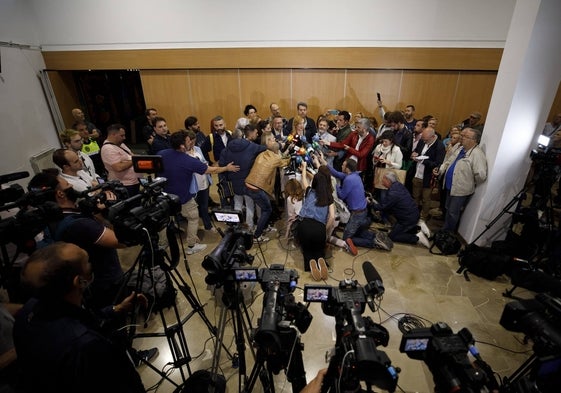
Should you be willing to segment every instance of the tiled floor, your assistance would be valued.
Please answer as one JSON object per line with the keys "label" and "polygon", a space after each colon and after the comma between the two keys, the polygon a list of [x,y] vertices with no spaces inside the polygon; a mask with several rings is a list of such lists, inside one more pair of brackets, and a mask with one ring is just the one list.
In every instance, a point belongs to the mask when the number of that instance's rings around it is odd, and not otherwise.
{"label": "tiled floor", "polygon": [[[397,391],[429,393],[433,391],[432,375],[422,361],[410,359],[398,350],[402,336],[396,321],[405,314],[414,314],[433,323],[439,321],[446,322],[456,333],[465,326],[471,331],[484,360],[502,377],[511,375],[531,354],[531,345],[522,343],[522,334],[507,331],[498,323],[504,307],[511,300],[502,296],[503,291],[511,286],[506,275],[494,281],[487,281],[472,275],[469,282],[455,272],[458,266],[457,257],[432,255],[422,246],[396,244],[391,252],[360,248],[356,258],[341,249],[333,249],[328,262],[333,269],[325,283],[336,287],[342,279],[355,279],[360,284],[366,284],[362,269],[363,261],[371,261],[383,279],[385,290],[379,310],[374,314],[367,306],[363,316],[368,316],[388,330],[390,337],[388,347],[377,347],[388,355],[393,366],[401,368]],[[313,317],[310,328],[300,338],[304,345],[303,358],[308,381],[314,377],[319,369],[326,367],[325,354],[334,346],[335,330],[335,318],[323,314],[319,303],[312,303],[309,309]],[[202,252],[189,256],[184,263],[182,256],[177,270],[204,305],[204,314],[215,326],[219,320],[221,296],[214,296],[207,288],[205,281],[206,272],[201,265],[204,257],[212,251],[221,240],[220,235],[207,231],[199,233],[208,248]],[[298,287],[294,293],[297,301],[302,301],[304,284],[315,283],[303,269],[302,255],[299,250],[290,248],[285,239],[272,236],[271,242],[250,248],[248,253],[255,256],[254,267],[263,267],[281,263],[287,269],[295,269],[299,272]],[[192,372],[211,367],[213,357],[214,344],[209,331],[200,314],[196,313],[183,324],[187,345],[193,360],[187,364]],[[165,365],[172,360],[169,343],[163,337],[135,339],[134,347],[139,348],[158,346],[160,353],[151,363],[157,369],[168,373],[170,379],[179,384],[182,380],[180,371]],[[253,301],[247,309],[253,328],[262,312],[263,298],[261,288],[247,283],[244,294],[249,294]],[[227,378],[228,393],[238,392],[239,369],[233,368],[231,359],[222,351],[220,359],[220,370]],[[146,389],[160,382],[160,375],[145,365],[139,367]],[[236,352],[232,323],[229,319],[224,329],[224,344],[232,354]],[[154,315],[138,331],[163,332],[162,322],[158,315]],[[181,291],[176,299],[180,317],[184,319],[193,309]],[[275,377],[276,392],[291,392],[292,388],[282,372]],[[121,250],[121,257],[124,264],[130,263],[138,253],[139,247]],[[246,342],[247,376],[251,371],[254,362],[249,346]],[[158,392],[173,392],[175,387],[165,380],[158,388]],[[168,325],[175,323],[176,319],[171,310],[164,313]],[[515,294],[529,299],[534,294],[522,289]],[[252,391],[261,392],[263,387],[258,381]],[[441,222],[435,221],[428,224],[433,228]],[[184,375],[188,375],[187,367],[183,366]],[[190,275],[186,274],[186,264],[190,269]],[[276,227],[283,228],[283,223],[279,222]]]}

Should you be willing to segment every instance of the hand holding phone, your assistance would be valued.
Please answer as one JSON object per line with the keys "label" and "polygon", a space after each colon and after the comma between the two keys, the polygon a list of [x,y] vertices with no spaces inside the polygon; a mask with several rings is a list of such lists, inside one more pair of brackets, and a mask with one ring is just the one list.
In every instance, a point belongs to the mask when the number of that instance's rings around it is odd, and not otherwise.
{"label": "hand holding phone", "polygon": [[375,93],[377,94],[377,100],[380,101],[381,101],[381,96],[379,92]]}

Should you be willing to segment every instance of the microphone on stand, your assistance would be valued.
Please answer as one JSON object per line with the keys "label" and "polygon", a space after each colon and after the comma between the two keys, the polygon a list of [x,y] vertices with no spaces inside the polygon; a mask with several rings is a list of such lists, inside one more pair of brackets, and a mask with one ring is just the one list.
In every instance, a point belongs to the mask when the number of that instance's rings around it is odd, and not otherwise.
{"label": "microphone on stand", "polygon": [[365,261],[362,266],[365,277],[367,281],[365,288],[366,295],[367,299],[367,303],[370,309],[374,312],[376,311],[374,302],[374,298],[377,298],[382,296],[385,290],[382,279],[380,275],[370,261]]}

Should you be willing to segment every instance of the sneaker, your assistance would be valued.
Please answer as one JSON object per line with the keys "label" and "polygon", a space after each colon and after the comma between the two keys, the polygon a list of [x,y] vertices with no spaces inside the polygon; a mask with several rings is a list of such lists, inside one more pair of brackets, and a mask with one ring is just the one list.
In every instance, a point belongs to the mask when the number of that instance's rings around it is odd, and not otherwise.
{"label": "sneaker", "polygon": [[253,242],[256,243],[261,243],[268,242],[270,239],[267,237],[262,235],[258,237],[254,237]]}
{"label": "sneaker", "polygon": [[420,227],[420,231],[428,238],[430,239],[432,236],[430,229],[429,229],[424,220],[420,219],[422,220],[419,220],[418,225]]}
{"label": "sneaker", "polygon": [[265,228],[263,232],[266,233],[277,232],[277,229],[276,228],[272,226],[267,226],[269,227]]}
{"label": "sneaker", "polygon": [[319,271],[321,280],[326,280],[328,277],[328,267],[326,263],[325,259],[320,257],[317,261],[317,264],[319,268]]}
{"label": "sneaker", "polygon": [[187,255],[191,255],[203,250],[207,248],[207,244],[195,243],[195,245],[191,247],[187,247],[186,253]]}
{"label": "sneaker", "polygon": [[379,231],[375,233],[374,242],[374,246],[377,248],[383,249],[384,250],[391,251],[393,247],[393,242],[390,238],[387,233]]}
{"label": "sneaker", "polygon": [[430,249],[431,245],[429,240],[425,234],[421,231],[419,231],[416,236],[418,237],[418,244],[420,244]]}
{"label": "sneaker", "polygon": [[309,262],[310,270],[312,278],[316,281],[320,281],[322,278],[322,274],[318,265],[318,264],[315,259],[311,259]]}
{"label": "sneaker", "polygon": [[348,250],[346,250],[354,256],[358,255],[358,251],[351,238],[347,238],[345,241],[345,242],[347,245]]}
{"label": "sneaker", "polygon": [[158,348],[154,347],[146,350],[134,350],[136,353],[134,357],[134,363],[136,367],[140,366],[143,362],[148,362],[154,358],[159,353]]}

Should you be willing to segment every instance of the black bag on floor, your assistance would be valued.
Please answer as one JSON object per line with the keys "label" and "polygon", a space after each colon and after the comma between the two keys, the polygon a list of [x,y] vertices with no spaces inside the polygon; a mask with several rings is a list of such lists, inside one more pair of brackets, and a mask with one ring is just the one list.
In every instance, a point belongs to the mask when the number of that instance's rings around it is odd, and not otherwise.
{"label": "black bag on floor", "polygon": [[[433,243],[429,250],[432,254],[439,255],[448,255],[457,254],[461,247],[461,243],[457,237],[453,232],[446,230],[439,230],[434,234],[433,239]],[[432,251],[436,247],[440,252]]]}
{"label": "black bag on floor", "polygon": [[506,254],[497,252],[495,249],[488,247],[480,247],[474,244],[469,244],[463,250],[458,253],[458,260],[460,267],[456,273],[464,273],[466,280],[470,280],[467,274],[468,271],[478,276],[489,280],[493,280],[499,276],[506,272],[507,268],[512,257]]}

